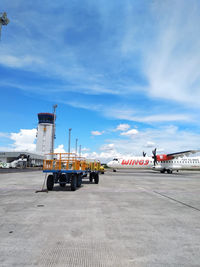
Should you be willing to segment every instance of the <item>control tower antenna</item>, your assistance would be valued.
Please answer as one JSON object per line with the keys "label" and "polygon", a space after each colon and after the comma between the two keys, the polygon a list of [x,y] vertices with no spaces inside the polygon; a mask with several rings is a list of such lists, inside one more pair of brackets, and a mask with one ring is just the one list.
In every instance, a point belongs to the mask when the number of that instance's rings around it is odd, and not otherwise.
{"label": "control tower antenna", "polygon": [[2,25],[5,26],[9,23],[9,18],[8,20],[6,12],[1,13],[0,11],[0,41],[1,39],[1,31]]}

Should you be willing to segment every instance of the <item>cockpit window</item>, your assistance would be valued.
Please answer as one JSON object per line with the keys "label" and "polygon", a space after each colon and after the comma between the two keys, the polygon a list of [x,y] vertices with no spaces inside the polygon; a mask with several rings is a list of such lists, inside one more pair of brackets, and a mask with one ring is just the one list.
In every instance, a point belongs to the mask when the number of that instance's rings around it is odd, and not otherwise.
{"label": "cockpit window", "polygon": [[118,159],[116,158],[114,158],[113,161],[118,161]]}

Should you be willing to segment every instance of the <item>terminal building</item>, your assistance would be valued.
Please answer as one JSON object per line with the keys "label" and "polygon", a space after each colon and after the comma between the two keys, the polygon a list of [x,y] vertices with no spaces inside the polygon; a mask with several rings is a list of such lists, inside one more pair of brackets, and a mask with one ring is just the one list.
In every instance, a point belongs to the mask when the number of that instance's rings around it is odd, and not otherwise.
{"label": "terminal building", "polygon": [[22,158],[26,158],[27,160],[27,166],[30,167],[36,166],[38,167],[43,165],[43,161],[44,157],[43,155],[35,154],[37,153],[32,153],[25,151],[21,151],[17,152],[13,151],[14,152],[0,152],[0,162],[5,163],[10,163],[14,161]]}

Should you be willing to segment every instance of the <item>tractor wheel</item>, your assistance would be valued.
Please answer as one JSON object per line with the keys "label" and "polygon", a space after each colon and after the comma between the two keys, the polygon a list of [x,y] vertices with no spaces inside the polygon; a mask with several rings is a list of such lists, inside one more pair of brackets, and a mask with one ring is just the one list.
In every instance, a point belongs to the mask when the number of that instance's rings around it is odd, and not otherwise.
{"label": "tractor wheel", "polygon": [[54,176],[52,175],[48,175],[47,181],[46,185],[48,190],[51,191],[53,190],[54,184]]}

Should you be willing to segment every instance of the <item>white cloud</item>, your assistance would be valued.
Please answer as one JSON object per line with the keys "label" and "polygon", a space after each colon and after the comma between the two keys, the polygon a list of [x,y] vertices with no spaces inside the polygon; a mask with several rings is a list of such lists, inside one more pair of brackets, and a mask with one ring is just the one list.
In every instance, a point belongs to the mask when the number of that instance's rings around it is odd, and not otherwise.
{"label": "white cloud", "polygon": [[101,163],[105,163],[111,160],[116,157],[120,158],[124,156],[123,155],[119,153],[114,150],[110,150],[112,151],[104,151],[99,153],[95,152],[87,153],[83,153],[82,156],[88,158],[86,159],[91,159],[100,160]]}
{"label": "white cloud", "polygon": [[129,130],[130,131],[120,133],[120,135],[125,136],[134,136],[138,134],[139,133],[138,130],[134,129],[133,129]]}
{"label": "white cloud", "polygon": [[127,131],[130,127],[130,125],[128,124],[119,124],[116,129],[118,131]]}
{"label": "white cloud", "polygon": [[169,153],[193,149],[200,149],[200,134],[196,133],[186,130],[181,130],[172,125],[167,127],[166,126],[150,129],[146,129],[135,135],[134,138],[128,139],[112,139],[108,140],[115,146],[115,151],[121,153],[124,157],[128,154],[137,155],[142,155],[142,151],[146,151],[148,155],[152,155],[152,149],[156,147],[158,152],[165,153]]}
{"label": "white cloud", "polygon": [[182,121],[191,121],[192,119],[189,115],[181,114],[159,114],[157,115],[147,116],[135,118],[133,116],[132,120],[136,121],[145,122],[165,122]]}
{"label": "white cloud", "polygon": [[95,136],[99,136],[103,134],[105,132],[103,131],[91,131],[91,134]]}
{"label": "white cloud", "polygon": [[83,147],[81,150],[83,152],[90,151],[90,148]]}
{"label": "white cloud", "polygon": [[36,134],[37,130],[35,129],[22,129],[17,133],[11,133],[10,135],[10,139],[15,142],[12,145],[14,151],[27,151],[34,152],[36,148],[36,143],[35,145],[36,138]]}
{"label": "white cloud", "polygon": [[20,57],[9,55],[1,55],[0,60],[0,64],[10,67],[18,68],[23,67],[30,66],[28,65],[35,64],[42,64],[42,59],[36,58],[38,57],[33,57],[29,55],[24,56]]}
{"label": "white cloud", "polygon": [[98,104],[100,105],[93,105],[89,104],[76,101],[71,101],[72,100],[68,101],[59,101],[59,102],[69,105],[73,107],[78,108],[95,111],[100,111],[102,109],[102,105]]}
{"label": "white cloud", "polygon": [[147,89],[148,93],[153,97],[158,97],[191,104],[198,104],[198,100],[200,97],[200,89],[199,91],[200,81],[199,79],[200,75],[199,67],[200,61],[199,48],[200,44],[199,31],[197,25],[199,25],[199,5],[198,1],[191,1],[191,4],[187,1],[173,1],[173,3],[165,0],[162,4],[157,6],[153,10],[157,19],[157,33],[154,41],[145,52],[144,50],[146,60],[145,63],[145,71],[150,85]]}
{"label": "white cloud", "polygon": [[[198,26],[200,22],[199,11],[200,5],[199,1],[175,0],[167,0],[163,1],[150,1],[146,7],[146,12],[141,12],[138,18],[138,13],[134,6],[130,4],[127,9],[126,18],[124,25],[124,34],[121,40],[121,52],[125,58],[134,58],[135,54],[139,55],[140,69],[145,78],[147,86],[139,87],[143,92],[148,94],[152,98],[168,99],[172,102],[179,102],[183,104],[194,104],[198,108],[200,93],[200,72],[199,68],[200,60],[199,50],[200,42]],[[133,82],[132,91],[134,92],[136,87]],[[133,60],[132,66],[134,70],[136,64]]]}
{"label": "white cloud", "polygon": [[[161,113],[157,114],[147,115],[147,114],[146,110],[142,110],[142,111],[135,109],[124,107],[119,108],[119,106],[111,106],[109,107],[105,107],[102,111],[104,115],[105,116],[111,118],[115,118],[122,120],[122,119],[130,121],[138,122],[151,123],[170,122],[174,122],[181,121],[186,122],[196,121],[194,114],[188,114],[180,113],[182,114],[176,113],[170,113],[170,111],[167,111],[167,113]],[[148,114],[149,114],[149,110],[148,109]]]}
{"label": "white cloud", "polygon": [[60,145],[58,145],[58,147],[54,149],[54,153],[66,153],[65,148],[64,150],[64,145],[62,144]]}
{"label": "white cloud", "polygon": [[114,144],[106,144],[102,146],[101,145],[100,150],[105,151],[109,151],[114,150],[115,146]]}
{"label": "white cloud", "polygon": [[14,151],[14,150],[12,147],[8,146],[1,146],[0,149],[0,151],[4,151],[2,152],[7,151],[5,152],[9,151],[7,152]]}
{"label": "white cloud", "polygon": [[150,148],[152,148],[156,146],[157,145],[153,142],[149,141],[148,140],[145,146],[145,147]]}
{"label": "white cloud", "polygon": [[0,132],[0,138],[9,138],[9,134],[8,133]]}

